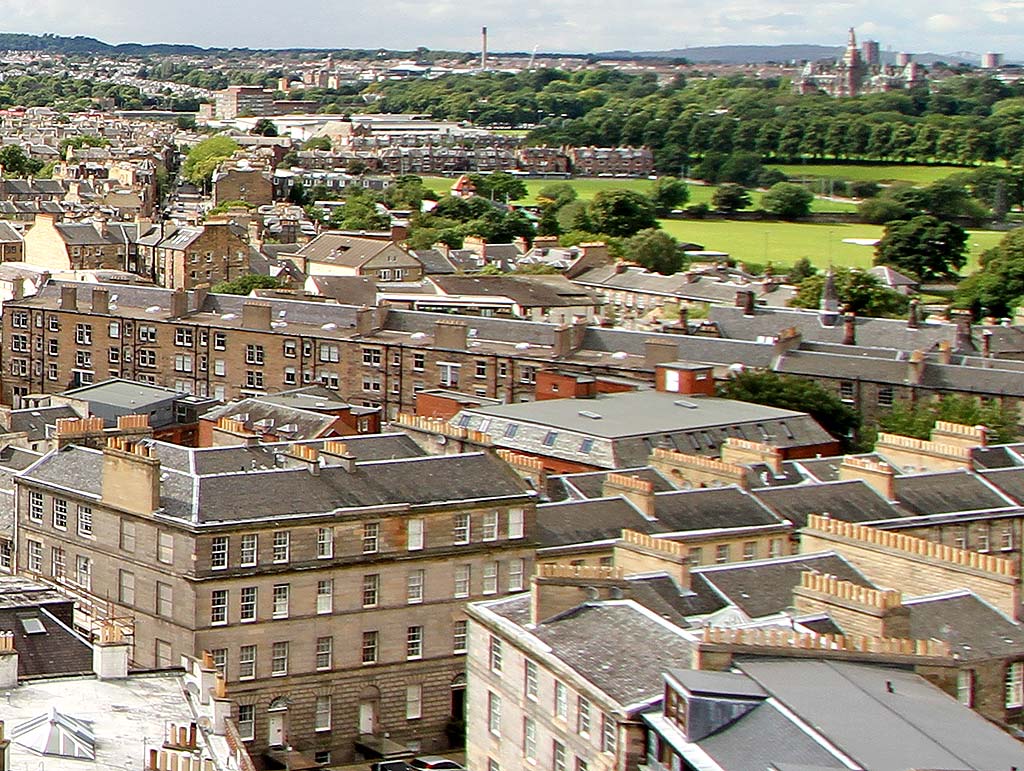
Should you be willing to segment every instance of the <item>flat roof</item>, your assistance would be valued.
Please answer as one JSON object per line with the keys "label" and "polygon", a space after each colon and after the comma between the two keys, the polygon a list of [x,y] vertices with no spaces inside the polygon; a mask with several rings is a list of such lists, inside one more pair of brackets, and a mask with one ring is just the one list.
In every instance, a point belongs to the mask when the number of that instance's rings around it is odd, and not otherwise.
{"label": "flat roof", "polygon": [[706,427],[804,417],[802,413],[740,401],[715,397],[683,395],[651,390],[603,394],[587,399],[560,399],[467,408],[466,412],[545,426],[610,439],[629,436],[641,436],[699,429]]}
{"label": "flat roof", "polygon": [[92,402],[133,409],[183,397],[186,395],[173,389],[122,379],[110,379],[100,383],[62,392],[60,395]]}

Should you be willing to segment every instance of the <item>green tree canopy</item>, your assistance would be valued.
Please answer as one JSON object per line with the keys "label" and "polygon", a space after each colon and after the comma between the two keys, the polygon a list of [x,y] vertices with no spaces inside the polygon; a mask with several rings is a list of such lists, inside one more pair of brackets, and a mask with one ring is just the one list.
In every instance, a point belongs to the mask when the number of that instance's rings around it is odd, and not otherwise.
{"label": "green tree canopy", "polygon": [[[892,317],[904,315],[910,302],[907,297],[884,286],[878,278],[861,270],[841,267],[833,271],[834,285],[841,304],[859,315],[882,317]],[[798,292],[789,303],[792,307],[819,309],[825,279],[824,275],[816,274],[805,277],[799,284]]]}
{"label": "green tree canopy", "polygon": [[200,142],[190,150],[182,167],[182,175],[189,181],[198,186],[206,186],[209,182],[213,173],[221,162],[230,158],[239,147],[237,143],[228,136],[214,136]]}
{"label": "green tree canopy", "polygon": [[278,131],[276,126],[272,120],[268,118],[261,118],[256,121],[251,132],[252,134],[267,137],[278,137]]}
{"label": "green tree canopy", "polygon": [[672,210],[680,207],[689,200],[689,189],[685,182],[675,177],[667,176],[658,178],[654,182],[650,196],[652,202],[658,215],[663,216],[669,214]]}
{"label": "green tree canopy", "polygon": [[996,247],[986,251],[981,257],[981,268],[960,283],[954,297],[956,305],[972,309],[979,316],[984,308],[989,313],[999,316],[1012,316],[1015,309],[1024,299],[1024,228],[1018,228],[1007,233]]}
{"label": "green tree canopy", "polygon": [[588,211],[589,219],[595,231],[614,236],[630,236],[644,229],[657,227],[654,205],[648,197],[638,192],[630,190],[608,190],[597,193],[591,202]]}
{"label": "green tree canopy", "polygon": [[279,280],[270,276],[255,274],[249,274],[228,281],[224,281],[214,284],[211,288],[211,292],[225,294],[248,295],[255,289],[264,288],[280,288]]}
{"label": "green tree canopy", "polygon": [[919,215],[908,220],[892,222],[886,225],[884,236],[876,247],[875,264],[888,264],[925,282],[948,279],[956,275],[966,262],[965,251],[967,239],[967,232],[958,225],[942,221],[932,215]]}
{"label": "green tree canopy", "polygon": [[626,258],[636,262],[651,271],[666,275],[670,275],[679,271],[684,263],[684,255],[677,240],[662,230],[653,228],[649,228],[641,231],[626,240],[624,244]]}
{"label": "green tree canopy", "polygon": [[811,204],[813,200],[813,194],[800,185],[784,182],[780,182],[773,185],[762,197],[762,207],[767,211],[783,219],[795,219],[809,213]]}
{"label": "green tree canopy", "polygon": [[711,202],[716,210],[724,212],[734,212],[748,207],[751,203],[751,197],[748,191],[740,185],[735,183],[725,183],[716,189],[712,196]]}
{"label": "green tree canopy", "polygon": [[745,371],[718,385],[718,396],[808,413],[818,421],[830,434],[848,445],[860,425],[860,415],[846,404],[835,394],[816,382],[778,374],[768,371]]}
{"label": "green tree canopy", "polygon": [[915,402],[899,401],[894,404],[891,410],[881,415],[878,420],[878,428],[884,431],[927,440],[937,421],[942,420],[971,426],[984,425],[989,429],[989,436],[994,443],[1009,443],[1019,440],[1018,422],[1015,410],[994,400],[982,400],[966,396],[946,395],[939,399]]}
{"label": "green tree canopy", "polygon": [[525,183],[521,178],[504,171],[496,171],[489,174],[470,174],[469,178],[476,188],[477,195],[497,201],[506,202],[527,198],[527,189]]}

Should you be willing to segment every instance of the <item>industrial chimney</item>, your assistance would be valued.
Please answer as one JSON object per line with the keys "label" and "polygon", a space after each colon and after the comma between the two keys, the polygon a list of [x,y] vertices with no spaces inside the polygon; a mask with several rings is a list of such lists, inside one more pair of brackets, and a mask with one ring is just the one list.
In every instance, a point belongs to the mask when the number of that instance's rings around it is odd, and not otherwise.
{"label": "industrial chimney", "polygon": [[486,71],[487,65],[488,52],[487,47],[487,27],[483,26],[481,34],[482,34],[481,63],[481,69]]}

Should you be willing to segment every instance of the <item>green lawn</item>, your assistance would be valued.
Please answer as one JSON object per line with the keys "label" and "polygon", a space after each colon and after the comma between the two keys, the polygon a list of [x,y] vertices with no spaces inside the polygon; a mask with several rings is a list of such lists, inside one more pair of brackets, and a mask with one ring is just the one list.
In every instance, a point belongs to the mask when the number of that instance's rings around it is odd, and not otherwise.
{"label": "green lawn", "polygon": [[[762,264],[769,261],[782,265],[792,265],[798,258],[807,257],[815,265],[823,267],[829,264],[867,268],[871,266],[874,253],[873,247],[844,243],[842,239],[857,238],[880,238],[884,229],[880,226],[861,224],[819,224],[768,222],[748,222],[701,220],[662,220],[661,225],[669,233],[681,240],[703,244],[708,250],[728,252],[733,258]],[[976,267],[979,254],[994,245],[1003,237],[1001,232],[971,231],[969,245],[969,260],[964,272],[968,272]]]}
{"label": "green lawn", "polygon": [[[626,189],[646,193],[651,191],[652,181],[647,179],[627,178],[580,178],[567,180],[576,188],[579,199],[586,201],[592,199],[599,191]],[[815,199],[812,205],[812,212],[838,212],[855,210],[855,205],[846,203]],[[537,195],[542,188],[558,180],[529,179],[524,181],[527,187],[527,197],[516,202],[522,204],[535,204]],[[706,185],[689,185],[690,197],[689,204],[703,203],[710,204],[715,187]],[[439,193],[445,193],[455,181],[451,178],[423,177],[425,186]],[[761,192],[751,191],[752,205],[755,209],[760,204]]]}
{"label": "green lawn", "polygon": [[855,165],[835,164],[769,164],[770,168],[778,169],[788,176],[793,177],[807,176],[848,180],[852,181],[903,182],[915,184],[928,184],[956,173],[969,172],[971,168],[952,166],[895,165],[881,165],[859,164]]}

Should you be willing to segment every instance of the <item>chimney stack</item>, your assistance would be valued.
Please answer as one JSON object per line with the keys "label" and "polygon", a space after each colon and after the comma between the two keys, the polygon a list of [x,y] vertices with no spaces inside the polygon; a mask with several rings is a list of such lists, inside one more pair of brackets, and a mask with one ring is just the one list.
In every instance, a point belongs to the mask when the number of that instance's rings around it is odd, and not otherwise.
{"label": "chimney stack", "polygon": [[350,473],[354,471],[356,467],[356,456],[350,452],[346,443],[335,440],[329,440],[324,442],[319,455],[326,457],[332,465],[336,463],[346,471]]}
{"label": "chimney stack", "polygon": [[149,516],[160,507],[160,460],[156,458],[150,447],[115,436],[109,438],[103,452],[101,487],[101,499],[103,503],[137,514]]}
{"label": "chimney stack", "polygon": [[11,741],[6,738],[4,721],[0,720],[0,771],[11,771],[11,767],[10,749]]}
{"label": "chimney stack", "polygon": [[109,291],[105,288],[94,288],[92,291],[91,301],[92,313],[105,314],[109,313]]}
{"label": "chimney stack", "polygon": [[488,32],[486,26],[483,26],[481,33],[482,37],[481,58],[481,69],[486,69],[487,67],[488,52],[487,47],[487,38]]}
{"label": "chimney stack", "polygon": [[467,326],[463,321],[447,320],[442,320],[435,323],[434,344],[435,348],[465,351],[467,347]]}
{"label": "chimney stack", "polygon": [[120,629],[109,622],[104,622],[100,629],[99,641],[93,646],[93,668],[97,678],[101,680],[124,679],[128,677],[128,661],[129,645]]}
{"label": "chimney stack", "polygon": [[60,304],[62,309],[66,311],[78,311],[77,292],[77,287],[73,285],[65,285],[61,285],[61,297]]}
{"label": "chimney stack", "polygon": [[743,308],[744,316],[753,316],[755,312],[755,296],[753,290],[739,290],[736,292],[735,305]]}
{"label": "chimney stack", "polygon": [[919,329],[919,302],[916,298],[910,301],[907,325],[908,329]]}
{"label": "chimney stack", "polygon": [[188,298],[184,290],[179,289],[172,291],[171,298],[171,318],[180,318],[186,315],[188,311]]}
{"label": "chimney stack", "polygon": [[969,351],[972,346],[971,334],[972,314],[970,310],[955,310],[952,314],[956,324],[955,349],[960,352]]}
{"label": "chimney stack", "polygon": [[991,348],[992,329],[984,329],[982,333],[982,356],[987,359],[992,357]]}
{"label": "chimney stack", "polygon": [[242,310],[242,326],[248,329],[263,330],[267,330],[271,329],[271,325],[272,309],[270,303],[248,302],[244,302]]}
{"label": "chimney stack", "polygon": [[844,313],[843,320],[844,325],[843,342],[844,345],[856,345],[856,315],[852,312],[848,311]]}

